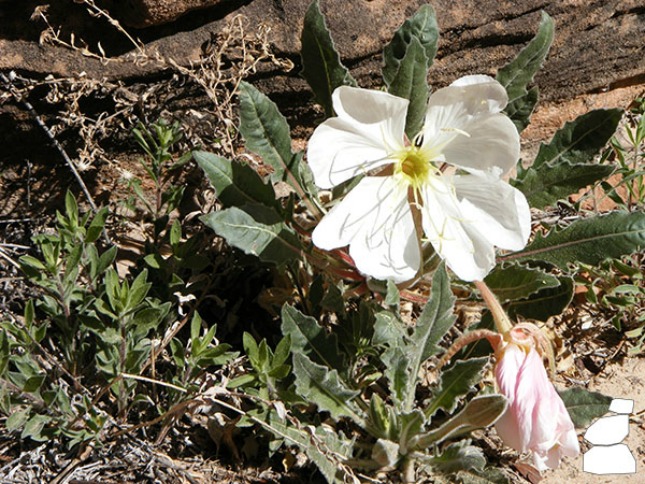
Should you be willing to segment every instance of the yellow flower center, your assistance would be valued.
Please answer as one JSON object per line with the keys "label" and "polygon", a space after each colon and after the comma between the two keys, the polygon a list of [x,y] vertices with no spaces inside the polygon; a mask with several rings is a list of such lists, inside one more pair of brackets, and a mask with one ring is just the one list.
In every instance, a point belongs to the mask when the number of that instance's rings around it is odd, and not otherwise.
{"label": "yellow flower center", "polygon": [[416,190],[428,179],[428,177],[436,172],[436,169],[429,159],[426,153],[422,152],[419,148],[412,146],[406,149],[398,156],[399,160],[395,166],[395,173],[403,175],[410,184]]}

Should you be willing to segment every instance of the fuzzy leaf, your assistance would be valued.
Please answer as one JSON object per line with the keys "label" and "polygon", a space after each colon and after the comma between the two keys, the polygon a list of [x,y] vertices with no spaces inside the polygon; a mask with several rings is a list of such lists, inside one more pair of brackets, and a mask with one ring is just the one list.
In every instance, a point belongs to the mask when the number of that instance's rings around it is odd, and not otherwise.
{"label": "fuzzy leaf", "polygon": [[302,429],[288,426],[272,414],[270,424],[264,424],[265,428],[278,437],[287,440],[289,444],[294,444],[317,466],[321,473],[329,484],[341,484],[346,482],[343,475],[343,466],[338,465],[341,460],[350,458],[352,451],[352,442],[341,440],[338,433],[323,426],[316,427],[313,437],[310,433]]}
{"label": "fuzzy leaf", "polygon": [[458,471],[455,476],[461,484],[508,484],[511,482],[507,474],[502,469],[496,468],[487,468],[481,471],[479,470],[473,469],[469,471]]}
{"label": "fuzzy leaf", "polygon": [[320,410],[329,412],[332,417],[337,420],[343,417],[349,417],[361,426],[365,425],[360,409],[351,400],[361,392],[347,387],[339,377],[337,370],[330,370],[327,366],[319,365],[301,353],[294,353],[293,358],[293,370],[297,392],[305,400],[316,404]]}
{"label": "fuzzy leaf", "polygon": [[474,430],[492,425],[505,411],[507,407],[507,399],[501,395],[495,394],[489,394],[472,398],[457,415],[454,416],[437,428],[423,434],[420,434],[411,440],[409,448],[413,449],[422,450],[439,443],[450,438],[468,434]]}
{"label": "fuzzy leaf", "polygon": [[541,290],[525,299],[513,301],[508,305],[507,310],[509,316],[513,317],[520,315],[525,318],[546,321],[549,317],[561,314],[571,301],[573,297],[574,289],[574,284],[572,278],[565,276],[557,277],[558,285],[554,287],[549,287]]}
{"label": "fuzzy leaf", "polygon": [[432,457],[429,462],[434,471],[445,473],[452,473],[460,471],[476,469],[482,471],[486,464],[486,459],[481,448],[471,445],[469,440],[465,440],[460,442],[451,444],[444,450],[442,454],[436,457]]}
{"label": "fuzzy leaf", "polygon": [[410,100],[406,118],[406,134],[410,140],[418,133],[423,125],[427,108],[429,89],[427,78],[428,62],[424,48],[417,37],[412,37],[404,55],[400,62],[399,67],[388,88],[388,93]]}
{"label": "fuzzy leaf", "polygon": [[592,392],[580,387],[573,387],[559,393],[567,409],[576,428],[583,428],[588,426],[591,422],[607,413],[613,398],[597,392]]}
{"label": "fuzzy leaf", "polygon": [[535,169],[529,169],[522,179],[521,183],[516,183],[516,187],[525,195],[530,206],[539,209],[552,205],[559,200],[565,199],[570,195],[609,176],[616,169],[610,165],[590,164],[572,165],[564,161],[554,166],[542,165]]}
{"label": "fuzzy leaf", "polygon": [[538,234],[534,240],[524,250],[503,256],[500,260],[515,260],[519,261],[538,260],[545,261],[567,271],[570,264],[574,264],[578,262],[595,265],[607,258],[617,258],[641,250],[645,245],[645,213],[639,212],[615,212],[606,215],[596,216],[576,221],[566,228],[561,230],[552,230],[544,236]]}
{"label": "fuzzy leaf", "polygon": [[531,167],[526,169],[518,168],[518,178],[512,183],[525,194],[531,206],[538,208],[542,208],[608,176],[613,170],[612,166],[593,164],[593,159],[612,137],[622,116],[622,110],[618,109],[591,111],[566,124],[555,134],[550,143],[541,145],[537,156]]}
{"label": "fuzzy leaf", "polygon": [[297,237],[291,228],[284,223],[276,212],[264,205],[246,205],[240,208],[232,207],[202,216],[201,221],[212,229],[219,235],[225,238],[229,244],[242,250],[246,253],[255,255],[265,262],[270,262],[280,266],[299,259],[301,247]]}
{"label": "fuzzy leaf", "polygon": [[455,299],[452,293],[449,279],[445,269],[445,265],[441,264],[433,276],[431,296],[418,319],[414,332],[411,337],[414,347],[408,352],[415,361],[413,368],[417,370],[424,361],[431,356],[436,354],[442,349],[437,345],[454,323],[456,318],[453,311]]}
{"label": "fuzzy leaf", "polygon": [[226,206],[239,206],[249,203],[257,203],[274,207],[276,206],[275,194],[272,186],[265,184],[256,171],[247,165],[229,160],[211,153],[196,150],[193,154],[194,159],[204,172],[215,189],[219,200]]}
{"label": "fuzzy leaf", "polygon": [[318,103],[322,105],[327,116],[333,116],[332,94],[335,89],[343,85],[355,86],[356,82],[351,76],[347,68],[342,64],[320,9],[318,0],[314,0],[310,5],[305,15],[303,29],[301,37],[301,54],[303,69],[301,73],[310,86]]}
{"label": "fuzzy leaf", "polygon": [[449,369],[443,372],[438,387],[433,391],[433,395],[428,406],[425,411],[426,417],[431,417],[437,410],[442,409],[451,414],[457,406],[461,398],[473,390],[475,384],[480,381],[482,374],[484,368],[488,362],[488,357],[481,357],[464,360],[459,360]]}
{"label": "fuzzy leaf", "polygon": [[573,121],[565,123],[563,127],[559,129],[548,144],[542,144],[531,168],[535,168],[546,164],[551,166],[565,162],[575,165],[589,163],[600,150],[604,147],[614,134],[623,113],[620,109],[601,109],[592,111],[580,116]]}
{"label": "fuzzy leaf", "polygon": [[538,32],[525,48],[521,51],[514,60],[499,70],[496,79],[505,87],[509,97],[509,102],[505,110],[520,132],[528,125],[529,118],[539,97],[537,87],[527,91],[527,86],[532,82],[535,75],[542,65],[549,51],[554,35],[554,22],[549,15],[543,12]]}
{"label": "fuzzy leaf", "polygon": [[412,408],[412,404],[414,400],[414,392],[409,389],[414,385],[416,385],[417,377],[412,375],[410,368],[410,360],[405,348],[400,346],[391,346],[382,353],[381,359],[385,367],[384,374],[389,383],[389,389],[393,400],[398,404],[408,401],[405,408],[408,410]]}
{"label": "fuzzy leaf", "polygon": [[560,285],[557,277],[537,268],[530,268],[525,266],[512,264],[514,265],[498,266],[485,278],[485,282],[503,304],[509,301],[523,299],[528,297],[543,289],[548,288],[556,287]]}
{"label": "fuzzy leaf", "polygon": [[285,337],[290,335],[291,345],[291,352],[294,354],[301,354],[310,358],[314,361],[339,370],[345,369],[344,359],[338,348],[338,341],[336,335],[327,333],[324,328],[319,325],[314,318],[306,316],[293,307],[285,304],[282,309],[281,317],[282,321],[281,327],[282,333]]}
{"label": "fuzzy leaf", "polygon": [[296,184],[294,177],[298,177],[300,157],[291,151],[290,129],[285,117],[281,114],[276,105],[268,97],[246,82],[241,82],[240,87],[240,131],[245,140],[247,149],[257,154],[262,158],[264,163],[273,169],[271,176],[272,182],[285,181],[292,185]]}
{"label": "fuzzy leaf", "polygon": [[431,66],[437,51],[437,46],[439,35],[439,31],[434,10],[430,5],[423,5],[419,9],[413,16],[406,20],[403,24],[396,32],[390,43],[384,48],[383,57],[384,61],[383,72],[384,83],[389,87],[394,81],[398,75],[403,60],[406,56],[408,52],[408,47],[412,43],[412,39],[416,39],[423,48],[425,56],[426,64],[424,67],[427,75],[427,70]]}

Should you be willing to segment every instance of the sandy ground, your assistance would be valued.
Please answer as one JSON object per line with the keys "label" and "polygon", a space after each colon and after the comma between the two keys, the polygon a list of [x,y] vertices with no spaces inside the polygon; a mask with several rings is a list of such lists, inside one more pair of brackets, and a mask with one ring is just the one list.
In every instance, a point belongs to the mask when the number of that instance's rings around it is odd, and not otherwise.
{"label": "sandy ground", "polygon": [[[589,389],[615,398],[630,399],[634,401],[634,410],[630,419],[629,435],[623,442],[628,446],[636,460],[636,474],[594,475],[583,471],[583,459],[582,455],[575,459],[569,459],[563,462],[557,470],[545,473],[542,483],[551,484],[571,483],[576,484],[602,484],[645,483],[645,360],[641,358],[629,358],[624,360],[622,365],[612,365],[606,373],[590,382]],[[583,450],[587,449],[588,444],[581,439]]]}

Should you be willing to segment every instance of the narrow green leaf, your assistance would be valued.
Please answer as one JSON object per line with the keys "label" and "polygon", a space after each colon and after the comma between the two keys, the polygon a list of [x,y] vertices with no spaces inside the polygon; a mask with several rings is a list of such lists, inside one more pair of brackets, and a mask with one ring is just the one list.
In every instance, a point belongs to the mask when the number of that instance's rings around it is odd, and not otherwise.
{"label": "narrow green leaf", "polygon": [[466,435],[476,429],[490,426],[504,413],[507,407],[507,399],[501,395],[495,394],[477,396],[468,401],[462,410],[439,427],[425,433],[420,434],[410,441],[410,449],[424,450],[445,440],[462,435]]}
{"label": "narrow green leaf", "polygon": [[295,383],[299,395],[307,401],[314,403],[322,410],[330,413],[333,418],[337,420],[343,417],[349,417],[364,428],[365,423],[360,410],[352,401],[360,392],[349,388],[343,383],[339,377],[337,370],[331,370],[326,366],[317,364],[302,354],[296,352],[293,356],[293,371],[296,378]]}
{"label": "narrow green leaf", "polygon": [[524,299],[543,289],[547,288],[558,287],[560,283],[556,276],[547,273],[541,269],[514,264],[503,266],[499,265],[484,279],[488,286],[496,295],[502,304],[514,300]]}
{"label": "narrow green leaf", "polygon": [[429,459],[429,464],[435,471],[448,474],[463,471],[476,469],[482,471],[486,464],[486,459],[481,448],[471,445],[469,440],[465,440],[460,442],[451,444],[443,451],[441,455]]}
{"label": "narrow green leaf", "polygon": [[441,264],[435,272],[432,281],[432,293],[418,320],[409,345],[406,345],[405,351],[410,361],[410,373],[412,380],[408,383],[407,405],[409,410],[413,402],[417,376],[422,364],[426,359],[440,351],[438,344],[447,331],[452,327],[456,318],[453,311],[455,298],[452,293],[448,276],[445,269],[445,265]]}
{"label": "narrow green leaf", "polygon": [[577,165],[589,163],[607,143],[615,133],[617,126],[624,112],[619,109],[601,109],[591,111],[578,117],[574,121],[568,122],[561,128],[556,133],[548,144],[542,144],[531,168],[536,168],[545,164],[552,166],[561,163],[568,163],[572,165]]}
{"label": "narrow green leaf", "polygon": [[567,409],[576,428],[585,428],[594,420],[602,416],[608,412],[612,399],[611,397],[603,395],[597,392],[592,392],[580,387],[573,387],[559,393]]}
{"label": "narrow green leaf", "polygon": [[247,149],[257,154],[262,158],[264,163],[273,169],[271,176],[272,182],[283,181],[290,183],[301,194],[302,188],[294,186],[296,182],[294,177],[298,175],[298,164],[301,158],[293,154],[291,150],[291,144],[290,129],[285,117],[281,114],[277,107],[268,97],[246,82],[241,82],[240,87],[240,131],[245,140]]}
{"label": "narrow green leaf", "polygon": [[330,368],[343,370],[345,366],[343,355],[339,352],[338,341],[336,335],[327,333],[324,328],[319,325],[314,318],[306,316],[292,306],[285,304],[282,309],[281,316],[282,320],[281,329],[285,337],[289,336],[291,341],[291,352],[294,354],[301,354],[307,356],[317,363],[323,364]]}
{"label": "narrow green leaf", "polygon": [[356,82],[351,76],[347,68],[342,64],[320,9],[318,0],[314,0],[310,5],[305,15],[303,29],[301,37],[301,57],[303,65],[302,75],[310,86],[318,103],[322,105],[328,118],[333,115],[332,94],[335,89],[343,85],[355,86]]}
{"label": "narrow green leaf", "polygon": [[296,260],[300,257],[301,245],[294,231],[282,221],[280,216],[274,210],[262,205],[245,205],[241,208],[232,207],[206,215],[201,217],[201,221],[212,229],[219,235],[225,238],[229,244],[242,250],[246,253],[255,255],[265,262],[270,262],[280,266]]}
{"label": "narrow green leaf", "polygon": [[545,164],[533,169],[529,168],[521,181],[513,184],[525,195],[530,206],[539,209],[552,205],[559,200],[565,199],[570,195],[609,176],[616,169],[610,165],[590,164],[574,165],[565,162],[550,166]]}
{"label": "narrow green leaf", "polygon": [[89,225],[85,237],[85,241],[88,243],[95,242],[100,236],[104,228],[109,212],[107,207],[99,209]]}
{"label": "narrow green leaf", "polygon": [[399,346],[390,346],[381,354],[381,359],[385,367],[384,374],[388,381],[390,393],[392,398],[397,405],[404,404],[404,409],[408,411],[412,409],[414,403],[415,393],[414,388],[417,382],[418,374],[412,374],[411,369],[410,359],[405,347]]}
{"label": "narrow green leaf", "polygon": [[442,373],[438,388],[435,390],[428,406],[424,412],[427,417],[431,417],[437,410],[442,409],[451,414],[457,406],[462,397],[466,395],[474,389],[474,385],[480,381],[484,368],[488,362],[488,357],[481,357],[464,360],[460,360],[455,363],[453,367]]}
{"label": "narrow green leaf", "polygon": [[538,234],[533,242],[528,245],[524,250],[500,257],[501,260],[516,260],[520,261],[539,260],[548,262],[564,270],[568,269],[569,265],[579,262],[592,265],[596,265],[607,258],[617,258],[641,250],[645,247],[645,213],[639,212],[615,212],[606,215],[596,216],[574,222],[567,228],[560,230],[553,230],[544,236]]}
{"label": "narrow green leaf", "polygon": [[559,283],[557,287],[551,287],[543,289],[525,299],[513,301],[507,306],[507,311],[510,317],[514,317],[520,315],[525,318],[546,321],[549,317],[561,314],[571,301],[574,293],[574,287],[573,278],[566,276],[559,276],[557,279]]}
{"label": "narrow green leaf", "polygon": [[487,468],[483,470],[472,469],[468,471],[460,470],[455,474],[455,478],[462,484],[508,484],[511,482],[509,477],[501,468]]}
{"label": "narrow green leaf", "polygon": [[549,15],[543,12],[541,22],[537,34],[517,56],[514,60],[499,70],[496,79],[505,87],[509,97],[509,102],[505,110],[520,132],[528,125],[529,118],[539,97],[537,87],[527,90],[527,86],[532,82],[535,75],[542,65],[550,49],[554,35],[554,22]]}
{"label": "narrow green leaf", "polygon": [[591,162],[602,148],[604,148],[615,132],[623,112],[618,109],[591,111],[564,125],[554,136],[548,144],[542,144],[533,164],[527,170],[519,167],[517,180],[512,181],[514,185],[525,194],[531,206],[538,208],[542,208],[608,176],[614,171],[611,165],[599,165]]}
{"label": "narrow green leaf", "polygon": [[400,66],[408,51],[408,47],[414,38],[423,47],[426,63],[423,67],[426,72],[431,65],[436,54],[439,35],[439,30],[434,10],[430,4],[421,6],[415,14],[404,22],[402,26],[397,30],[389,44],[384,48],[383,57],[384,61],[383,72],[384,83],[389,87],[397,76],[399,72]]}
{"label": "narrow green leaf", "polygon": [[406,118],[406,133],[409,139],[413,139],[423,125],[427,108],[429,89],[427,78],[428,66],[428,60],[424,49],[417,37],[412,37],[404,55],[399,64],[398,70],[388,86],[388,93],[410,100]]}
{"label": "narrow green leaf", "polygon": [[269,206],[276,206],[275,194],[272,186],[265,184],[257,172],[247,165],[235,162],[208,152],[197,151],[192,154],[195,160],[205,173],[217,193],[218,198],[226,206],[239,206],[249,203],[258,203]]}
{"label": "narrow green leaf", "polygon": [[340,465],[342,461],[351,458],[353,442],[341,440],[340,434],[324,426],[316,427],[313,435],[303,429],[290,427],[272,413],[270,423],[259,422],[275,435],[286,440],[290,444],[294,444],[317,466],[321,473],[329,484],[342,484],[346,482],[345,467]]}

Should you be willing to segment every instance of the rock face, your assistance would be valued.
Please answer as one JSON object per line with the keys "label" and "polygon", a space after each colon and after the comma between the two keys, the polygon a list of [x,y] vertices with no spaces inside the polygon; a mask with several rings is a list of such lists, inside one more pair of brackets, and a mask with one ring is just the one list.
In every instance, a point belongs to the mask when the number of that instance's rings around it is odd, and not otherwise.
{"label": "rock face", "polygon": [[[429,80],[437,88],[464,74],[492,73],[515,55],[536,32],[542,10],[548,12],[556,21],[556,38],[546,64],[536,80],[540,87],[543,100],[570,100],[580,95],[645,84],[645,60],[642,41],[645,31],[645,10],[641,0],[436,0],[431,3],[436,11],[441,34],[438,54]],[[305,85],[299,77],[299,41],[303,17],[310,0],[130,0],[126,2],[111,0],[102,2],[121,22],[140,26],[169,21],[182,15],[176,22],[144,29],[128,29],[132,37],[140,39],[146,50],[185,65],[199,60],[204,44],[236,15],[244,15],[249,32],[261,25],[269,26],[274,53],[292,60],[297,67],[289,73],[273,68],[261,73],[258,84],[276,98],[309,99]],[[131,62],[135,47],[103,17],[90,16],[82,2],[55,2],[51,0],[46,15],[64,40],[73,32],[76,39],[83,39],[90,51],[98,52],[99,41],[109,60],[93,58],[59,45],[38,44],[39,35],[46,26],[39,18],[29,21],[33,8],[28,2],[4,3],[0,18],[0,69],[17,71],[37,76],[74,76],[80,73],[99,79],[134,81],[165,74],[169,66],[163,62]],[[426,1],[421,0],[319,0],[342,59],[363,87],[380,86],[381,51],[399,25]],[[198,11],[188,10],[207,7]]]}
{"label": "rock face", "polygon": [[[159,25],[174,21],[186,13],[190,11],[213,7],[226,2],[228,0],[129,0],[127,1],[114,1],[109,7],[111,11],[127,25],[138,28]],[[232,3],[240,5],[245,2],[239,1]]]}

